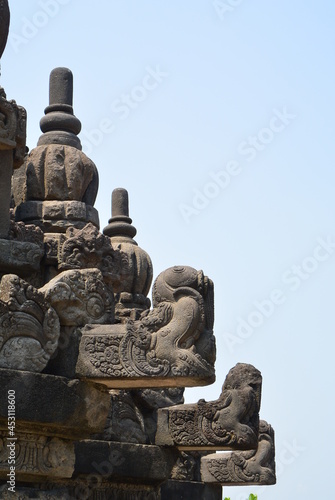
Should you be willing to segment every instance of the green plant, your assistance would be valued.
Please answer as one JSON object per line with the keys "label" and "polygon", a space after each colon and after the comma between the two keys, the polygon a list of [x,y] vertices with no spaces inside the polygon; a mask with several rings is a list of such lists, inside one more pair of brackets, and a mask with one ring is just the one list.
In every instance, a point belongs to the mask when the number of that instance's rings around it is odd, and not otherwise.
{"label": "green plant", "polygon": [[[257,500],[257,494],[256,496],[252,494],[250,494],[248,500]],[[227,497],[226,496],[224,500],[229,500],[231,499]]]}

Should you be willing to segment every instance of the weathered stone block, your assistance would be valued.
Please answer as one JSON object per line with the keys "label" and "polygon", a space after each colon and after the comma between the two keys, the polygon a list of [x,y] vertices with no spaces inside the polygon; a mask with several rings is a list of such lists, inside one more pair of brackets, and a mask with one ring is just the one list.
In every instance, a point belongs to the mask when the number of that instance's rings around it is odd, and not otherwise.
{"label": "weathered stone block", "polygon": [[54,201],[44,201],[43,204],[43,218],[46,219],[56,220],[59,219],[64,219],[65,217],[65,206],[64,202],[60,201],[52,200]]}
{"label": "weathered stone block", "polygon": [[170,450],[150,445],[144,445],[102,441],[86,440],[75,443],[75,448],[76,460],[74,477],[81,474],[101,474],[105,480],[122,481],[126,479],[130,481],[144,484],[159,483],[168,479],[177,457],[176,453]]}
{"label": "weathered stone block", "polygon": [[105,426],[110,404],[110,396],[104,388],[91,383],[86,383],[75,379],[71,380],[63,377],[15,370],[0,369],[0,427],[7,428],[8,422],[8,390],[15,391],[16,405],[16,426],[17,432],[29,432],[51,434],[56,437],[79,438],[102,432]]}
{"label": "weathered stone block", "polygon": [[68,202],[67,202],[65,206],[65,210],[66,218],[76,220],[81,220],[85,221],[87,213],[86,212],[86,207],[85,203],[81,202],[72,201]]}
{"label": "weathered stone block", "polygon": [[13,273],[18,274],[21,276],[26,276],[33,272],[35,272],[39,270],[42,257],[44,253],[42,248],[38,245],[33,243],[27,242],[4,239],[0,239],[0,272]]}
{"label": "weathered stone block", "polygon": [[8,432],[4,431],[0,432],[0,479],[8,479],[10,456],[14,457],[16,481],[20,481],[31,480],[40,476],[47,478],[71,478],[74,471],[75,459],[74,446],[73,442],[54,437],[49,437],[38,434],[16,433],[14,441],[8,436]]}
{"label": "weathered stone block", "polygon": [[29,202],[22,203],[16,207],[15,212],[15,217],[16,221],[23,221],[27,222],[37,220],[41,220],[43,217],[43,201],[27,201]]}
{"label": "weathered stone block", "polygon": [[161,486],[161,500],[208,500],[222,500],[222,490],[221,486],[205,485],[207,484],[185,481],[177,481],[169,480]]}

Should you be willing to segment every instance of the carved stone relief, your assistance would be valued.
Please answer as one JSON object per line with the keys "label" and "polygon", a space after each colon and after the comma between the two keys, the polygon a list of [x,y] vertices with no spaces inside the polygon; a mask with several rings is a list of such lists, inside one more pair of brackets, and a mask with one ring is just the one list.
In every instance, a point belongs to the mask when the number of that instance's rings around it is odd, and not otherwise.
{"label": "carved stone relief", "polygon": [[54,437],[32,434],[17,434],[16,438],[13,442],[5,433],[0,434],[0,475],[4,475],[8,470],[8,457],[9,455],[8,446],[13,446],[13,452],[15,449],[15,462],[16,474],[22,478],[26,475],[51,476],[65,478],[70,478],[74,472],[75,456],[73,443]]}
{"label": "carved stone relief", "polygon": [[218,400],[210,402],[201,399],[197,404],[189,404],[176,406],[159,410],[157,427],[156,444],[177,446],[181,449],[252,449],[257,447],[261,385],[261,373],[251,365],[237,364],[229,373],[223,386],[222,394]]}
{"label": "carved stone relief", "polygon": [[64,271],[53,279],[40,290],[57,313],[62,326],[82,326],[86,324],[103,323],[112,323],[114,319],[114,297],[104,283],[102,273],[97,269],[78,270]]}
{"label": "carved stone relief", "polygon": [[213,283],[200,272],[188,267],[174,267],[161,274],[155,282],[153,292],[154,309],[150,311],[145,311],[137,321],[130,320],[123,324],[99,327],[84,327],[77,366],[77,375],[98,380],[112,388],[127,387],[170,387],[192,385],[205,385],[214,381],[215,342],[212,330],[213,318]]}
{"label": "carved stone relief", "polygon": [[42,293],[15,275],[8,274],[2,277],[0,284],[0,367],[40,372],[45,367],[51,356],[56,351],[60,330],[59,320],[55,311],[45,299]]}
{"label": "carved stone relief", "polygon": [[258,449],[254,450],[239,452],[228,453],[224,455],[220,454],[213,454],[202,458],[201,464],[202,472],[202,480],[206,482],[216,482],[225,485],[241,485],[245,484],[266,485],[271,485],[276,483],[274,455],[275,457],[274,438],[274,432],[271,426],[264,421],[260,421]]}

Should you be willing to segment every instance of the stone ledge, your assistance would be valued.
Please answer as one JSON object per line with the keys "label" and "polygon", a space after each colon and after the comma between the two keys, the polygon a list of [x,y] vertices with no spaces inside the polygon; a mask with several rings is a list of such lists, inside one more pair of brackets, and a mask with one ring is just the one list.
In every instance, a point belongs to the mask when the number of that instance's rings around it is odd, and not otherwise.
{"label": "stone ledge", "polygon": [[23,221],[30,224],[35,224],[48,232],[52,232],[52,227],[56,233],[65,232],[67,228],[73,226],[81,228],[90,222],[97,227],[99,227],[99,216],[97,210],[93,207],[83,202],[70,200],[71,201],[48,200],[46,201],[27,201],[17,206],[15,214],[16,221]]}
{"label": "stone ledge", "polygon": [[161,486],[161,496],[160,500],[222,500],[222,490],[221,486],[213,485],[209,485],[202,483],[193,482],[185,481],[177,481],[169,480]]}
{"label": "stone ledge", "polygon": [[50,434],[55,437],[84,438],[103,431],[107,418],[110,405],[110,396],[104,387],[75,379],[68,379],[64,377],[14,370],[0,369],[0,428],[7,429],[8,391],[14,389],[16,398],[15,402],[16,432],[32,432],[42,434]]}
{"label": "stone ledge", "polygon": [[75,443],[75,448],[76,460],[74,477],[83,474],[92,474],[101,475],[105,480],[122,481],[126,479],[131,483],[135,482],[144,484],[157,483],[161,483],[169,478],[173,467],[179,455],[175,451],[162,448],[152,445],[144,445],[125,443],[89,440],[86,440]]}

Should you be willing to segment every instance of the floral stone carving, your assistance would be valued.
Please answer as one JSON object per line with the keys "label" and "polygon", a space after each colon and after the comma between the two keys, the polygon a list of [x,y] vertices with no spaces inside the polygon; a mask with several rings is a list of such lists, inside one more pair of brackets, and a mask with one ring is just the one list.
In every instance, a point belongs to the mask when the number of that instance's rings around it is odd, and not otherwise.
{"label": "floral stone carving", "polygon": [[176,446],[180,449],[188,450],[197,449],[252,449],[257,447],[258,437],[259,414],[261,391],[261,373],[251,365],[243,364],[237,364],[229,373],[223,386],[222,394],[218,400],[211,402],[201,400],[196,404],[189,404],[160,409],[158,413],[156,444]]}
{"label": "floral stone carving", "polygon": [[171,387],[201,385],[206,385],[214,381],[215,342],[212,330],[214,313],[213,300],[213,283],[201,273],[190,267],[173,267],[161,273],[156,280],[153,289],[153,310],[143,312],[139,320],[117,325],[87,326],[82,330],[83,334],[79,350],[79,356],[76,370],[78,376],[92,379],[113,388],[140,387]]}
{"label": "floral stone carving", "polygon": [[274,432],[271,426],[261,419],[259,429],[259,437],[258,448],[255,450],[239,452],[235,452],[227,454],[211,454],[201,459],[201,468],[202,480],[207,483],[217,483],[228,486],[249,484],[258,485],[271,485],[276,483],[275,468],[275,461]]}
{"label": "floral stone carving", "polygon": [[0,367],[39,372],[44,368],[57,347],[60,330],[59,320],[55,311],[45,299],[42,293],[15,275],[9,274],[2,277],[0,284]]}

